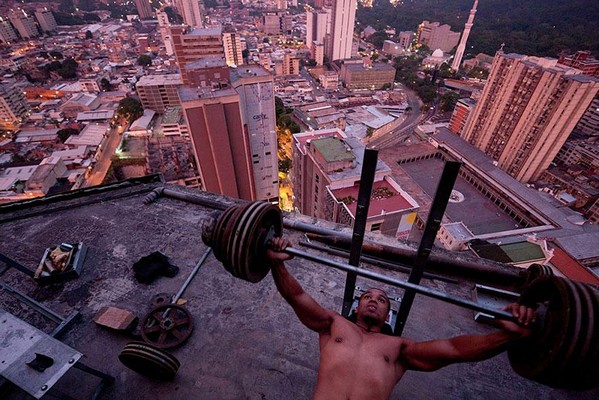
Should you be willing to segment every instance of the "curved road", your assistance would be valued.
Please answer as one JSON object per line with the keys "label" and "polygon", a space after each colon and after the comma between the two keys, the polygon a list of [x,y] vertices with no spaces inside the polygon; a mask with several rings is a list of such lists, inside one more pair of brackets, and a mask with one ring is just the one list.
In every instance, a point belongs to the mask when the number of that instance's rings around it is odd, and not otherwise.
{"label": "curved road", "polygon": [[414,91],[402,85],[403,89],[407,96],[407,100],[411,110],[407,112],[407,116],[403,123],[391,132],[370,142],[367,147],[374,149],[382,149],[396,144],[405,138],[406,133],[411,133],[415,127],[425,120],[429,118],[434,114],[434,110],[429,110],[424,114],[420,112],[421,101]]}

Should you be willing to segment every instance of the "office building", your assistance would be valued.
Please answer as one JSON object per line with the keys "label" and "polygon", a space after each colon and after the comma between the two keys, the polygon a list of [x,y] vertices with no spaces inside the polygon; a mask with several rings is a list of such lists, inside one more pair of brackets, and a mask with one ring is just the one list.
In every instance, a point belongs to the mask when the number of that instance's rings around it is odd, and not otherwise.
{"label": "office building", "polygon": [[584,75],[578,70],[557,64],[556,59],[532,57],[516,54],[505,54],[500,50],[495,57],[487,83],[479,100],[464,128],[463,138],[490,156],[498,166],[521,182],[527,182],[538,179],[550,164],[572,131],[599,91],[599,79]]}
{"label": "office building", "polygon": [[38,31],[35,19],[33,16],[27,14],[24,10],[20,9],[12,10],[9,14],[9,19],[12,24],[19,34],[23,39],[28,39],[39,36],[39,31]]}
{"label": "office building", "polygon": [[331,61],[346,59],[351,58],[352,54],[352,41],[355,22],[356,4],[356,0],[334,0],[332,5],[330,33],[326,45],[326,51],[325,56]]}
{"label": "office building", "polygon": [[135,5],[139,16],[142,20],[146,19],[150,19],[152,18],[154,14],[152,8],[151,1],[149,0],[135,0]]}
{"label": "office building", "polygon": [[274,84],[272,75],[262,67],[257,65],[250,65],[231,70],[231,84],[239,95],[243,121],[246,128],[250,147],[256,199],[278,203],[279,194],[278,189],[278,162],[275,109]]}
{"label": "office building", "polygon": [[460,33],[451,31],[451,26],[444,24],[442,25],[438,22],[431,22],[424,20],[419,26],[417,34],[417,44],[427,46],[432,51],[439,49],[446,53],[450,52],[458,43],[460,38]]}
{"label": "office building", "polygon": [[18,40],[18,37],[9,20],[4,18],[0,17],[0,42],[7,44],[10,44]]}
{"label": "office building", "polygon": [[36,10],[34,14],[38,22],[42,32],[51,32],[57,29],[57,25],[54,16],[51,10],[45,8],[41,9],[41,8]]}
{"label": "office building", "polygon": [[29,108],[25,97],[22,91],[18,86],[10,85],[0,85],[0,128],[12,130],[16,129],[27,117],[29,112]]}
{"label": "office building", "polygon": [[251,153],[249,138],[245,131],[240,105],[240,96],[234,89],[230,88],[220,90],[180,88],[179,95],[187,123],[196,161],[204,190],[246,200],[256,200]]}
{"label": "office building", "polygon": [[415,34],[413,31],[401,31],[398,36],[398,43],[403,49],[407,49],[411,48],[413,40],[414,40]]}
{"label": "office building", "polygon": [[281,33],[281,19],[282,13],[274,11],[263,12],[262,19],[262,31],[268,35],[272,35]]}
{"label": "office building", "polygon": [[571,55],[561,55],[558,60],[558,63],[564,65],[572,67],[580,70],[584,74],[599,77],[599,61],[594,57],[590,51],[578,51]]}
{"label": "office building", "polygon": [[171,26],[170,29],[176,60],[181,72],[182,77],[184,84],[188,84],[185,65],[194,62],[203,57],[208,56],[219,56],[224,58],[223,38],[221,28],[200,28],[190,29],[185,26]]}
{"label": "office building", "polygon": [[150,109],[159,113],[163,113],[166,108],[180,105],[178,94],[178,90],[183,84],[180,74],[171,74],[169,75],[150,75],[142,76],[136,85],[137,92],[144,109]]}
{"label": "office building", "polygon": [[233,32],[223,32],[223,42],[224,54],[227,65],[232,66],[239,66],[243,64],[243,58],[242,51],[241,38],[240,34]]}
{"label": "office building", "polygon": [[346,62],[341,65],[340,78],[346,88],[354,90],[357,89],[378,90],[384,87],[391,87],[393,83],[396,71],[393,66],[385,63],[372,63],[368,57],[363,60],[358,60],[355,62]]}
{"label": "office building", "polygon": [[229,86],[230,70],[224,58],[216,56],[205,56],[194,62],[190,63],[185,66],[188,82],[187,86],[201,88],[205,88],[222,89]]}
{"label": "office building", "polygon": [[317,66],[318,65],[323,65],[324,61],[324,43],[320,41],[313,41],[311,45],[310,52],[310,54],[311,58],[315,60]]}
{"label": "office building", "polygon": [[452,113],[448,127],[450,131],[457,135],[461,135],[468,119],[476,105],[476,101],[470,98],[462,98],[464,99],[459,99]]}
{"label": "office building", "polygon": [[[356,139],[348,138],[340,129],[324,129],[294,135],[292,180],[295,198],[294,207],[302,214],[352,226],[355,220],[364,150],[364,146]],[[380,160],[377,164],[365,231],[379,231],[384,234],[406,239],[415,220],[418,206],[415,200],[400,188],[398,184],[391,177],[391,169]]]}

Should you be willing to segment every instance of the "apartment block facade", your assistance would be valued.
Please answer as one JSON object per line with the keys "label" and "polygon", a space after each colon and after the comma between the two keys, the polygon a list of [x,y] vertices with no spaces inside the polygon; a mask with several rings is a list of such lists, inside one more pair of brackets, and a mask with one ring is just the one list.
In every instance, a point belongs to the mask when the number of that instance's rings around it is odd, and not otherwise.
{"label": "apartment block facade", "polygon": [[532,57],[516,54],[506,54],[498,52],[494,60],[488,80],[478,103],[464,128],[463,138],[493,158],[499,167],[521,182],[527,182],[538,179],[550,164],[572,131],[599,91],[599,79],[581,74],[579,70],[559,65],[555,59]]}
{"label": "apartment block facade", "polygon": [[165,109],[169,107],[174,107],[180,105],[178,90],[183,84],[180,74],[171,74],[169,75],[152,75],[144,76],[136,83],[136,89],[141,102],[144,107],[155,111],[158,113],[164,113]]}
{"label": "apartment block facade", "polygon": [[224,53],[222,32],[222,28],[198,28],[190,30],[187,26],[182,26],[171,26],[170,29],[176,60],[181,72],[182,79],[184,84],[188,84],[188,80],[185,67],[189,63],[191,63],[203,57],[212,55],[224,57]]}

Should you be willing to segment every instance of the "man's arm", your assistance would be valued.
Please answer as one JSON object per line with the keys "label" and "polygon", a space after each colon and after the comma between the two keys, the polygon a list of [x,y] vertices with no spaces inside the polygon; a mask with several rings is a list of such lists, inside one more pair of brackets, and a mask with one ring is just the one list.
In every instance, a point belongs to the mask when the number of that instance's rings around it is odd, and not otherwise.
{"label": "man's arm", "polygon": [[271,242],[271,246],[267,252],[267,255],[271,264],[271,270],[277,289],[283,297],[292,307],[294,311],[302,323],[310,329],[319,332],[323,332],[329,329],[333,321],[334,312],[324,308],[309,295],[304,290],[298,282],[289,272],[285,266],[284,261],[290,259],[291,256],[281,251],[289,246],[289,241],[282,238],[274,238]]}
{"label": "man's arm", "polygon": [[422,371],[433,371],[453,363],[480,361],[490,358],[506,350],[514,341],[530,335],[532,331],[529,327],[534,321],[534,310],[517,304],[511,304],[505,308],[518,318],[519,325],[508,321],[501,321],[497,322],[504,330],[485,335],[466,335],[444,340],[437,340],[425,342],[416,342],[404,339],[402,345],[399,362],[405,365],[407,369]]}

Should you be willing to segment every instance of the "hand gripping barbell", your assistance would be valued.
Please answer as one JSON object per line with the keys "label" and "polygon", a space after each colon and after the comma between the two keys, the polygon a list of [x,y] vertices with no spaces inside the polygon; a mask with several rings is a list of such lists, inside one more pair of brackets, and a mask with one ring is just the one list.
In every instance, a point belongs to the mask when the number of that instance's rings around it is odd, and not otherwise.
{"label": "hand gripping barbell", "polygon": [[[519,299],[520,303],[535,307],[539,305],[542,310],[540,327],[532,336],[517,343],[507,351],[512,368],[521,376],[552,387],[576,390],[585,390],[599,385],[599,293],[587,285],[542,273],[538,273],[537,278],[529,282]],[[282,234],[282,215],[277,206],[264,202],[252,202],[238,206],[231,206],[219,215],[205,222],[202,237],[203,241],[212,248],[216,257],[233,276],[251,282],[259,282],[269,273],[269,263],[266,256],[269,240]],[[505,311],[487,308],[469,300],[454,297],[445,293],[308,253],[292,248],[286,248],[286,253],[398,287],[413,290],[417,293],[476,311],[481,311],[499,318],[514,321],[513,316]]]}

